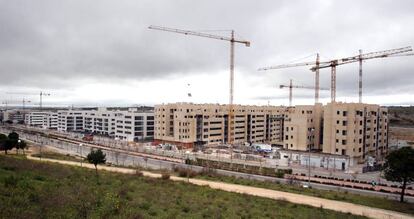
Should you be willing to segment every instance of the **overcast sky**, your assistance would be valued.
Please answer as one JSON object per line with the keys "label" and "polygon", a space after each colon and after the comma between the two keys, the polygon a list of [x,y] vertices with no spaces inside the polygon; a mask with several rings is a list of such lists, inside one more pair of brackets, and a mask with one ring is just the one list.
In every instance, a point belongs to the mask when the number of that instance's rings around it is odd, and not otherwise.
{"label": "overcast sky", "polygon": [[[235,29],[237,39],[250,40],[251,48],[236,44],[235,103],[243,104],[276,105],[288,105],[288,89],[279,89],[279,84],[287,84],[290,78],[298,85],[314,85],[314,74],[305,67],[265,71],[256,71],[259,67],[314,60],[317,52],[321,54],[321,61],[357,55],[359,49],[370,52],[414,45],[414,0],[332,1],[323,0],[306,1],[226,1],[214,0],[196,1],[190,0],[168,1],[144,0],[134,1],[36,0],[0,0],[0,98],[4,101],[17,101],[23,98],[30,99],[34,105],[38,103],[38,96],[9,94],[5,92],[37,93],[42,90],[52,95],[43,99],[46,105],[64,106],[75,105],[101,106],[150,105],[173,102],[228,103],[229,95],[229,42],[147,29],[149,24],[198,31],[207,31],[211,34],[228,36],[229,32],[224,30]],[[364,78],[364,102],[386,105],[414,105],[414,56],[368,60],[363,64]],[[337,101],[358,102],[358,63],[337,67]],[[294,104],[313,104],[314,91],[295,89],[294,94]],[[321,87],[330,87],[330,69],[323,69],[321,73]],[[322,102],[326,103],[330,98],[330,91],[321,91]],[[193,97],[188,97],[190,91]]]}

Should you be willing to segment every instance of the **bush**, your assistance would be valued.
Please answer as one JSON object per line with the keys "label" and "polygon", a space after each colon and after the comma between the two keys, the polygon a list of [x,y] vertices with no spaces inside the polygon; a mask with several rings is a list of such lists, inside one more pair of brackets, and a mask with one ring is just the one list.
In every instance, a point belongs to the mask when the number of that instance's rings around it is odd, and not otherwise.
{"label": "bush", "polygon": [[144,174],[140,171],[136,170],[135,175],[139,177],[142,177],[143,175]]}
{"label": "bush", "polygon": [[170,179],[170,174],[166,172],[165,172],[161,174],[161,179],[166,180]]}

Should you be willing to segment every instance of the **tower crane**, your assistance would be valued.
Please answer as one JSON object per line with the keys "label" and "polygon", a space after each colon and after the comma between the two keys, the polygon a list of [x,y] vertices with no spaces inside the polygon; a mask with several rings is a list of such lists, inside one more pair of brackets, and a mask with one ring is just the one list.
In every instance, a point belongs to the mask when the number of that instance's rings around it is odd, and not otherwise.
{"label": "tower crane", "polygon": [[336,68],[338,65],[351,64],[349,63],[359,62],[359,78],[358,82],[359,88],[358,95],[359,93],[359,103],[362,103],[362,61],[367,60],[379,58],[395,57],[404,56],[410,56],[414,55],[413,53],[406,53],[412,51],[411,46],[393,49],[374,52],[367,53],[362,55],[362,50],[359,50],[359,55],[338,59],[332,60],[328,62],[324,62],[318,66],[311,67],[311,71],[315,71],[319,69],[331,67],[331,101],[335,103],[336,91]]}
{"label": "tower crane", "polygon": [[234,30],[231,30],[230,37],[226,36],[222,36],[203,33],[194,31],[177,29],[152,25],[148,27],[150,29],[163,31],[176,33],[201,37],[209,38],[213,39],[226,41],[230,42],[230,70],[229,97],[229,101],[228,134],[228,143],[232,145],[234,138],[233,130],[234,131],[233,125],[234,121],[233,122],[234,112],[233,106],[234,86],[234,51],[235,43],[243,44],[247,47],[250,47],[250,42],[243,40],[235,39],[234,34]]}
{"label": "tower crane", "polygon": [[46,93],[42,91],[39,92],[41,93],[32,93],[16,92],[7,92],[7,94],[18,95],[39,95],[40,100],[39,103],[40,111],[42,111],[42,102],[43,96],[50,96],[50,93]]}
{"label": "tower crane", "polygon": [[289,64],[285,64],[274,66],[260,68],[257,70],[261,71],[265,71],[270,70],[287,68],[305,66],[309,66],[316,67],[314,73],[315,71],[315,87],[314,85],[315,93],[315,104],[318,103],[319,103],[319,92],[320,88],[319,81],[319,68],[317,68],[320,64],[320,57],[318,52],[316,55],[316,61],[312,62],[297,63]]}
{"label": "tower crane", "polygon": [[[315,89],[315,87],[311,86],[307,86],[293,85],[292,79],[290,79],[290,81],[289,85],[280,85],[280,89],[287,88],[289,88],[289,106],[292,106],[293,92],[293,88],[310,89]],[[330,89],[324,88],[318,88],[321,90],[328,90]]]}
{"label": "tower crane", "polygon": [[[380,51],[363,54],[361,50],[359,55],[338,59],[328,61],[320,62],[318,56],[316,62],[310,62],[298,63],[282,65],[260,68],[257,70],[267,70],[287,68],[293,67],[308,66],[314,65],[309,69],[316,73],[317,77],[315,79],[315,89],[319,91],[319,69],[331,67],[331,102],[336,102],[336,68],[338,65],[351,64],[349,63],[359,62],[359,102],[362,102],[362,61],[371,59],[380,58],[394,57],[403,56],[410,56],[414,55],[413,53],[406,53],[412,51],[412,49],[409,45],[409,47],[405,47],[394,49]],[[315,96],[315,102],[317,102],[316,95]],[[317,91],[314,92],[317,93]]]}

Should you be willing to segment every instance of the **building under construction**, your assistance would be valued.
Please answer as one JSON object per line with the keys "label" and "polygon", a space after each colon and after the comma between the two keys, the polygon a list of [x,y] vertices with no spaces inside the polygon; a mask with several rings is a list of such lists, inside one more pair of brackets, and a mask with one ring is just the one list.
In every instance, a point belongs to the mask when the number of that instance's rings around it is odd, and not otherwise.
{"label": "building under construction", "polygon": [[[366,156],[382,157],[387,151],[388,140],[387,109],[374,104],[352,103],[344,103],[338,102],[325,105],[319,104],[304,106],[287,107],[277,106],[248,106],[234,105],[234,129],[229,129],[228,110],[228,105],[179,103],[159,105],[155,106],[155,141],[159,143],[169,143],[188,148],[196,146],[225,144],[231,141],[235,144],[256,143],[266,143],[280,146],[288,150],[305,151],[317,151],[332,154],[349,156],[357,162],[365,160]],[[228,134],[229,130],[233,130],[232,135]],[[235,139],[228,139],[233,135]]]}

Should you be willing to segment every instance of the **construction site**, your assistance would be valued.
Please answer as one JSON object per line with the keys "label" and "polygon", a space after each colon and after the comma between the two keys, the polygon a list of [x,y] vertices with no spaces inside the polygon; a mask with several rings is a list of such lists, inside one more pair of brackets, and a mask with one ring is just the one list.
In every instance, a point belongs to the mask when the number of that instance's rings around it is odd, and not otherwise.
{"label": "construction site", "polygon": [[[412,48],[408,47],[365,53],[360,50],[358,55],[325,61],[321,60],[317,53],[315,61],[309,62],[284,64],[259,68],[258,72],[297,67],[308,67],[315,75],[314,86],[295,85],[291,79],[289,85],[281,84],[280,88],[289,88],[289,106],[245,106],[234,104],[234,48],[236,43],[249,47],[251,42],[243,40],[236,39],[233,30],[229,37],[157,26],[150,26],[149,29],[226,41],[230,43],[230,58],[229,103],[224,105],[216,104],[205,104],[177,103],[156,105],[154,110],[155,116],[155,131],[154,142],[161,144],[172,144],[184,149],[205,150],[209,148],[226,148],[225,152],[232,158],[234,151],[245,153],[250,150],[263,154],[270,153],[281,149],[290,151],[294,153],[311,152],[324,154],[314,166],[324,166],[321,160],[329,159],[330,155],[342,155],[343,159],[338,169],[347,170],[351,166],[356,166],[360,164],[374,166],[381,163],[388,151],[388,109],[379,105],[363,103],[363,61],[393,57],[412,56]],[[336,102],[337,66],[359,63],[358,80],[358,103]],[[309,89],[314,90],[314,105],[292,105],[293,89]],[[320,69],[330,68],[331,77],[330,88],[324,88],[320,86]],[[320,90],[330,90],[330,102],[324,105],[319,102]],[[313,163],[309,155],[308,161],[300,163]]]}

